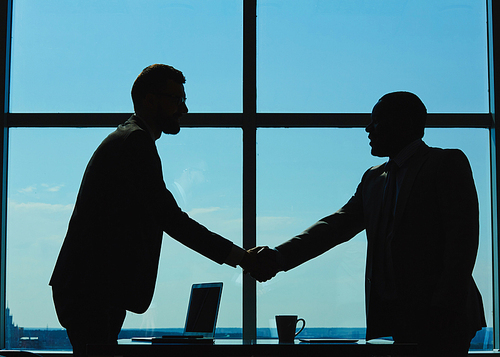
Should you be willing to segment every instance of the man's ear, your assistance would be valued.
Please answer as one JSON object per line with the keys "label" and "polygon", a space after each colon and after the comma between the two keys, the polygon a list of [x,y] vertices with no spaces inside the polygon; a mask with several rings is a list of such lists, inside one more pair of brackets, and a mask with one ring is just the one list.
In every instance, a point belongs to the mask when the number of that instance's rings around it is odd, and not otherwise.
{"label": "man's ear", "polygon": [[143,98],[142,103],[144,108],[154,108],[156,104],[157,98],[157,97],[155,94],[151,93],[147,93],[145,97]]}

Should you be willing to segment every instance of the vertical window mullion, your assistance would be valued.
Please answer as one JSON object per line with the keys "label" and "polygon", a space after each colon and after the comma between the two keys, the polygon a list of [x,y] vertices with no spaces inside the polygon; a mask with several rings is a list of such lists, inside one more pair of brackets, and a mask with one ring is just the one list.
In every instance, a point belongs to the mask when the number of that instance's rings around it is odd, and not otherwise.
{"label": "vertical window mullion", "polygon": [[500,246],[498,236],[499,229],[498,224],[499,218],[498,203],[499,199],[498,180],[498,176],[497,172],[500,162],[500,155],[498,143],[500,139],[495,116],[496,112],[496,108],[500,103],[499,95],[495,90],[495,80],[499,80],[500,70],[498,65],[498,59],[495,63],[495,56],[497,59],[500,53],[495,43],[500,41],[500,27],[494,22],[499,20],[500,16],[500,8],[497,2],[492,0],[487,0],[487,13],[488,27],[487,31],[488,37],[488,53],[490,108],[490,114],[492,115],[493,123],[490,131],[491,165],[491,188],[492,222],[493,282],[493,348],[498,349],[500,346],[500,305],[499,301],[500,295],[500,274],[499,270],[500,264],[499,260],[500,254]]}
{"label": "vertical window mullion", "polygon": [[[243,106],[243,246],[247,249],[256,246],[256,0],[243,0]],[[243,278],[243,340],[248,341],[256,339],[256,281],[247,274]]]}
{"label": "vertical window mullion", "polygon": [[0,14],[1,18],[0,41],[0,80],[3,84],[3,93],[0,94],[0,102],[4,112],[2,124],[3,131],[0,134],[0,155],[1,159],[0,178],[0,200],[1,204],[0,229],[0,349],[5,347],[5,335],[6,318],[5,314],[6,308],[6,216],[7,190],[7,158],[8,128],[6,125],[6,115],[9,111],[10,58],[12,13],[12,0],[1,2]]}

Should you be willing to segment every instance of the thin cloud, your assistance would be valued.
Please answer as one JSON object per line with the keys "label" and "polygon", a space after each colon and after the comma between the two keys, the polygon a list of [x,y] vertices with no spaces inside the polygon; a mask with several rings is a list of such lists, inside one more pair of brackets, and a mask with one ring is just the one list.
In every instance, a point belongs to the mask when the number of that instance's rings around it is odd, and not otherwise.
{"label": "thin cloud", "polygon": [[48,188],[47,191],[52,192],[58,192],[64,185],[62,184],[60,185]]}
{"label": "thin cloud", "polygon": [[42,187],[46,188],[45,190],[49,192],[58,192],[64,185],[65,184],[61,184],[56,186],[51,186],[47,184],[41,184]]}
{"label": "thin cloud", "polygon": [[46,211],[55,212],[70,211],[74,209],[74,204],[69,204],[65,205],[61,204],[52,204],[36,202],[18,203],[19,202],[9,201],[9,208],[19,211],[22,210],[26,211],[30,210]]}
{"label": "thin cloud", "polygon": [[36,186],[32,186],[34,185],[21,189],[19,189],[18,192],[23,193],[30,193],[36,190]]}
{"label": "thin cloud", "polygon": [[257,220],[260,229],[276,229],[276,227],[279,227],[296,223],[296,219],[292,217],[281,216],[264,216],[262,217],[258,217]]}
{"label": "thin cloud", "polygon": [[209,207],[207,208],[195,208],[188,212],[189,216],[194,216],[198,215],[207,214],[222,210],[220,207]]}
{"label": "thin cloud", "polygon": [[[44,188],[44,191],[51,192],[56,192],[60,191],[63,186],[64,188],[64,184],[57,185],[53,186],[51,186],[48,184],[40,184],[40,186]],[[17,191],[20,193],[28,194],[36,192],[37,188],[37,185],[32,185],[25,188],[22,188]]]}

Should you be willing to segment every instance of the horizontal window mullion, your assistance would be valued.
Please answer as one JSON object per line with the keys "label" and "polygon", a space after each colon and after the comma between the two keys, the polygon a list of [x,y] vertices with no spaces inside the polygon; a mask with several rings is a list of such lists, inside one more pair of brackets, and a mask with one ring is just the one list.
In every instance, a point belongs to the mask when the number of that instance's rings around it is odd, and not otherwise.
{"label": "horizontal window mullion", "polygon": [[[370,113],[272,113],[261,113],[257,115],[257,127],[366,127],[370,121]],[[471,114],[465,113],[429,113],[427,120],[427,127],[459,127],[482,128],[489,128],[492,124],[492,119],[490,114],[486,113]]]}
{"label": "horizontal window mullion", "polygon": [[[133,114],[129,113],[8,113],[6,117],[8,127],[115,127],[129,118]],[[241,127],[242,123],[242,113],[190,113],[183,116],[180,123],[184,127]]]}
{"label": "horizontal window mullion", "polygon": [[[123,122],[132,114],[129,113],[8,113],[6,117],[8,127],[114,127]],[[370,122],[370,113],[256,113],[256,127],[268,128],[273,127],[364,127]],[[451,127],[490,128],[492,124],[492,116],[487,113],[428,113],[427,127]],[[239,113],[190,113],[183,116],[181,123],[182,127],[242,127],[243,121],[243,114]]]}

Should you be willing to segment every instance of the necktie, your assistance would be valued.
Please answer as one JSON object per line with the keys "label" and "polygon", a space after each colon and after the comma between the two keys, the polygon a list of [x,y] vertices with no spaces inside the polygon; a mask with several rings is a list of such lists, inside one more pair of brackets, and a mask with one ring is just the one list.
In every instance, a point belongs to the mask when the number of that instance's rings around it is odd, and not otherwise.
{"label": "necktie", "polygon": [[384,191],[382,214],[384,225],[382,228],[383,236],[385,239],[391,233],[392,229],[393,220],[395,212],[396,201],[397,195],[397,171],[399,167],[395,162],[391,160],[387,163],[386,168],[387,176]]}
{"label": "necktie", "polygon": [[392,235],[397,195],[397,174],[398,166],[394,161],[389,161],[386,166],[387,177],[385,182],[381,214],[380,217],[380,224],[378,232],[379,237],[378,242],[379,245],[378,250],[379,254],[378,256],[381,261],[377,264],[382,270],[379,274],[379,281],[382,291],[380,292],[382,297],[385,301],[390,301],[394,299],[396,294],[395,289],[391,247]]}

